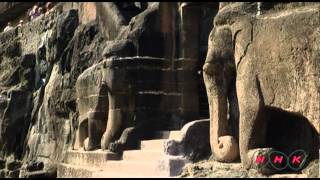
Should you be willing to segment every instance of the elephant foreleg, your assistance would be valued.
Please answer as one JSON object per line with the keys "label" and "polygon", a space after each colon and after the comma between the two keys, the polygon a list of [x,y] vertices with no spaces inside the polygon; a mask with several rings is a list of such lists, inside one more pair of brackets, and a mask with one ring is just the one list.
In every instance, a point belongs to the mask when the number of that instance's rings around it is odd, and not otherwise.
{"label": "elephant foreleg", "polygon": [[84,142],[85,140],[88,136],[88,120],[87,118],[85,119],[81,121],[80,120],[79,126],[76,133],[76,137],[74,145],[74,149],[77,150],[78,150],[84,147]]}
{"label": "elephant foreleg", "polygon": [[258,79],[250,75],[248,79],[241,81],[237,82],[237,92],[239,100],[240,119],[239,134],[240,154],[242,163],[244,168],[248,170],[248,169],[252,168],[256,169],[262,173],[267,174],[272,173],[272,170],[267,163],[263,163],[259,164],[256,162],[257,156],[266,157],[272,150],[272,148],[265,148],[265,142],[267,119],[264,109],[264,103],[259,84]]}
{"label": "elephant foreleg", "polygon": [[123,122],[126,117],[126,109],[124,105],[124,102],[126,98],[122,95],[115,95],[109,94],[109,105],[108,120],[106,129],[101,140],[101,148],[104,149],[108,149],[110,143],[116,140],[118,137],[121,131]]}
{"label": "elephant foreleg", "polygon": [[106,124],[102,122],[106,119],[104,119],[104,112],[96,112],[92,111],[88,113],[88,140],[85,141],[85,150],[94,150],[100,148],[100,142],[104,127],[102,127]]}

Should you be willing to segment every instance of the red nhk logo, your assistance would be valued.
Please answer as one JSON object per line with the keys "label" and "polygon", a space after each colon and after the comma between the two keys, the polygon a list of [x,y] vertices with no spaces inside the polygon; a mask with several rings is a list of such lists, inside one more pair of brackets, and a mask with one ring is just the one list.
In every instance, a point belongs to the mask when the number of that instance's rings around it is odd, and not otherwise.
{"label": "red nhk logo", "polygon": [[295,171],[297,171],[301,169],[306,161],[307,157],[307,154],[302,150],[296,150],[288,156],[282,152],[278,151],[274,151],[270,152],[267,156],[265,155],[258,155],[255,160],[256,164],[261,165],[271,164],[272,167],[280,171],[286,169],[289,165],[289,168]]}
{"label": "red nhk logo", "polygon": [[[301,162],[301,158],[302,156],[300,155],[298,156],[293,156],[292,159],[291,163],[294,164],[299,164],[297,165],[301,164],[302,160]],[[280,156],[282,155],[278,156],[275,156],[274,160],[273,161],[274,164],[279,163],[281,164],[283,160],[284,156]],[[257,164],[263,164],[266,158],[264,157],[266,156],[260,155],[262,156],[257,156],[256,161]]]}

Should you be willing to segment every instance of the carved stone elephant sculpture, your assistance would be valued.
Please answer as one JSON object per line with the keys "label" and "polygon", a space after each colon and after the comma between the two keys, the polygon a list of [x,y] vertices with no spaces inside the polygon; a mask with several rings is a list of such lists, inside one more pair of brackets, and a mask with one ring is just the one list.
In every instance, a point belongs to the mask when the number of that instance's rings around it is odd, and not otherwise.
{"label": "carved stone elephant sculpture", "polygon": [[163,87],[158,83],[162,77],[164,69],[170,66],[170,62],[161,58],[145,57],[113,57],[105,59],[100,63],[85,70],[78,78],[76,89],[78,98],[77,103],[79,111],[79,124],[74,149],[80,149],[84,147],[85,150],[92,150],[100,148],[118,152],[130,148],[137,148],[140,139],[142,135],[146,136],[154,131],[154,129],[166,125],[164,121],[158,118],[165,113],[159,108],[163,95],[160,94]]}
{"label": "carved stone elephant sculpture", "polygon": [[122,132],[124,122],[128,122],[128,119],[132,119],[133,114],[129,110],[133,110],[132,105],[130,87],[131,84],[130,79],[127,75],[126,68],[119,68],[119,63],[122,64],[121,60],[106,59],[102,62],[89,68],[79,76],[77,83],[77,102],[80,116],[79,119],[79,124],[75,146],[76,149],[83,147],[87,150],[91,150],[99,148],[108,149],[109,144],[117,139]]}
{"label": "carved stone elephant sculpture", "polygon": [[[263,173],[275,172],[267,166],[262,167],[255,164],[257,155],[267,154],[275,150],[288,153],[300,148],[308,154],[308,159],[317,158],[319,148],[320,118],[320,65],[319,61],[320,55],[320,10],[318,5],[312,3],[304,4],[292,3],[291,6],[279,3],[277,8],[262,9],[262,14],[257,13],[257,3],[232,3],[220,7],[219,11],[214,21],[214,27],[209,38],[209,47],[206,61],[203,67],[206,87],[209,101],[211,126],[210,135],[211,148],[215,159],[219,161],[228,162],[236,160],[239,154],[243,165],[246,169],[257,168]],[[239,111],[239,123],[236,127],[239,131],[239,139],[236,131],[232,131],[232,123],[238,122],[230,116],[232,109],[227,104],[237,104]],[[230,91],[236,91],[236,99],[229,98]]]}

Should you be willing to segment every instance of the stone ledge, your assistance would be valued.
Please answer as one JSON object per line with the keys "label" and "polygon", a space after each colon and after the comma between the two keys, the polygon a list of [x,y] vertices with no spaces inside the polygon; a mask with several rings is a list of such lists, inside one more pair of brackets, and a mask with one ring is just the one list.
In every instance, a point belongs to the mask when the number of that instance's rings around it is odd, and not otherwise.
{"label": "stone ledge", "polygon": [[115,153],[110,152],[106,151],[99,150],[93,151],[80,151],[72,150],[67,152],[64,163],[65,163],[73,165],[79,165],[93,167],[98,167],[105,166],[108,160],[120,160],[121,158],[121,156]]}
{"label": "stone ledge", "polygon": [[92,175],[95,171],[95,169],[93,168],[88,167],[84,166],[78,166],[70,165],[62,163],[58,165],[57,174],[57,178],[76,178],[91,177]]}

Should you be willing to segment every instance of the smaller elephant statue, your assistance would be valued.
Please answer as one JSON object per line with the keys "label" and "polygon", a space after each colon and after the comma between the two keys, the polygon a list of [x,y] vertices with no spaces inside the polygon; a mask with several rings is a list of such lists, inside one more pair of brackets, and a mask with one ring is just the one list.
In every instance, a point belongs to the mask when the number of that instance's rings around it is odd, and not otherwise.
{"label": "smaller elephant statue", "polygon": [[[125,58],[113,57],[108,58],[84,71],[78,78],[76,88],[78,98],[77,103],[80,115],[79,118],[79,126],[77,131],[74,149],[94,150],[95,149],[107,149],[114,152],[120,152],[127,149],[138,148],[139,142],[142,136],[147,136],[153,133],[155,128],[158,128],[165,124],[160,117],[164,113],[158,108],[161,99],[158,94],[150,94],[147,92],[161,92],[161,86],[150,86],[146,78],[154,77],[158,79],[162,77],[162,69],[170,65],[170,61],[165,61],[161,58],[143,57],[127,57]],[[147,104],[146,101],[152,97],[155,102]],[[168,117],[164,115],[162,118]]]}
{"label": "smaller elephant statue", "polygon": [[[105,42],[106,44],[103,55],[106,58],[101,62],[92,66],[84,71],[78,78],[76,88],[78,98],[77,103],[79,111],[79,122],[74,149],[79,149],[92,150],[100,148],[105,149],[113,149],[113,150],[126,148],[132,142],[127,142],[128,136],[134,134],[137,125],[133,125],[134,117],[133,111],[134,109],[134,98],[132,93],[133,77],[128,72],[126,68],[131,66],[127,61],[137,55],[137,47],[133,41],[140,38],[151,39],[145,36],[156,34],[149,28],[140,28],[146,26],[158,11],[158,7],[145,7],[146,4],[142,3],[142,8],[135,13],[128,16],[124,7],[128,8],[133,7],[133,3],[110,3],[117,5],[112,7],[115,12],[121,12],[114,15],[119,19],[127,19],[132,21],[127,25],[122,26],[113,33],[119,33],[114,40]],[[139,49],[145,51],[144,48],[151,48],[147,45],[143,48],[141,44]],[[120,60],[123,56],[124,60]],[[141,13],[146,8],[146,10]]]}
{"label": "smaller elephant statue", "polygon": [[76,149],[84,148],[86,150],[93,150],[101,147],[100,142],[102,136],[106,129],[107,120],[108,114],[109,103],[107,86],[103,80],[102,73],[101,69],[98,72],[97,65],[93,67],[89,68],[80,75],[77,81],[76,87],[77,97],[77,103],[80,116],[79,117],[79,126],[77,130],[76,137],[76,141],[74,147]]}
{"label": "smaller elephant statue", "polygon": [[83,148],[86,150],[92,150],[100,148],[107,149],[111,142],[113,142],[117,140],[121,134],[124,128],[123,126],[129,126],[125,123],[133,119],[133,113],[129,111],[134,110],[131,98],[132,100],[132,94],[130,91],[130,77],[128,77],[125,68],[120,68],[117,64],[122,62],[120,60],[107,59],[89,68],[82,73],[78,78],[76,88],[78,97],[77,102],[80,116],[79,119],[79,127],[76,136],[76,140],[74,148],[77,149]]}

